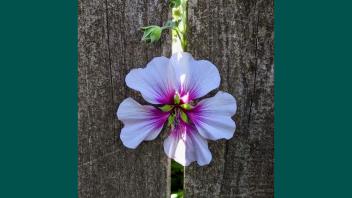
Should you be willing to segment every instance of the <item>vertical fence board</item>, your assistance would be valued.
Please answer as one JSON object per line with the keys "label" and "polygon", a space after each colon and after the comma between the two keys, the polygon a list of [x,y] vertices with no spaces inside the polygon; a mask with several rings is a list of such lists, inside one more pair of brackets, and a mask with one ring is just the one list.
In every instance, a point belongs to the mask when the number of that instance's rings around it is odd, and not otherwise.
{"label": "vertical fence board", "polygon": [[118,121],[115,114],[118,106],[126,97],[130,96],[143,103],[138,93],[133,91],[126,87],[124,79],[127,73],[133,68],[144,66],[152,57],[162,55],[169,56],[171,48],[170,38],[167,34],[163,40],[168,40],[152,45],[147,45],[140,42],[142,34],[138,28],[151,24],[161,24],[168,16],[169,11],[166,1],[154,0],[150,1],[134,0],[129,1],[119,0],[79,0],[79,116],[79,197],[109,197],[168,197],[170,192],[168,180],[169,172],[169,161],[163,151],[162,141],[160,137],[156,141],[142,143],[136,150],[131,150],[124,147],[119,139],[119,134],[123,124]]}
{"label": "vertical fence board", "polygon": [[273,40],[274,35],[273,10],[273,0],[204,0],[189,0],[188,10],[189,18],[189,27],[188,36],[189,50],[195,57],[210,60],[218,66],[222,80],[220,89],[232,94],[237,98],[238,108],[235,118],[237,126],[235,137],[228,141],[223,140],[209,143],[214,158],[210,166],[200,167],[194,164],[185,169],[185,197],[273,197],[273,190],[274,122],[274,85]]}

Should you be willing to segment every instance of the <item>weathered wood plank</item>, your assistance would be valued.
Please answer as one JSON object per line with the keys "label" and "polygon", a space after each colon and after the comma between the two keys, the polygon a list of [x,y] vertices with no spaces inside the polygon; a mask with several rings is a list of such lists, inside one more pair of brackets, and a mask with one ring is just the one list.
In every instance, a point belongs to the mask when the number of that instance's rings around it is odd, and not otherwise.
{"label": "weathered wood plank", "polygon": [[[129,95],[142,102],[139,95],[125,86],[124,78],[130,69],[144,65],[153,57],[163,55],[170,56],[171,42],[160,42],[155,45],[141,44],[140,40],[142,35],[138,28],[151,24],[161,24],[168,16],[168,10],[167,1],[154,0],[150,1],[134,0],[129,1],[117,0],[79,0],[79,139],[79,197],[109,197],[169,197],[170,186],[167,178],[169,174],[169,161],[164,153],[161,138],[151,142],[142,143],[136,150],[126,149],[119,139],[119,134],[123,124],[117,120],[115,113],[119,104]],[[169,37],[163,40],[171,40]]]}
{"label": "weathered wood plank", "polygon": [[209,166],[199,167],[195,164],[185,169],[185,194],[186,198],[198,197],[273,197],[273,190],[274,120],[274,92],[273,39],[273,0],[207,0],[203,1],[197,0],[189,0],[189,27],[188,36],[189,50],[195,57],[210,60],[218,66],[221,74],[222,80],[220,89],[230,92],[236,97],[238,104],[238,111],[234,118],[236,120],[237,128],[234,138],[228,141],[210,142],[210,148],[213,155],[213,161]]}

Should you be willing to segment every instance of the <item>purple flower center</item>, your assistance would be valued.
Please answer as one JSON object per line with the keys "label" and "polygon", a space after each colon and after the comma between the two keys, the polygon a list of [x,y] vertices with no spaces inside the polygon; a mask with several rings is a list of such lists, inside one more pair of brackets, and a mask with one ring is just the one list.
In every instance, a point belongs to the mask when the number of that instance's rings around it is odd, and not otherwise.
{"label": "purple flower center", "polygon": [[193,101],[189,101],[188,98],[188,94],[185,94],[181,97],[179,93],[176,92],[173,98],[173,104],[168,104],[158,108],[164,112],[169,112],[170,114],[168,118],[168,126],[171,126],[172,129],[179,128],[179,126],[182,126],[190,123],[189,117],[187,113],[189,111],[194,107],[190,104],[194,102]]}

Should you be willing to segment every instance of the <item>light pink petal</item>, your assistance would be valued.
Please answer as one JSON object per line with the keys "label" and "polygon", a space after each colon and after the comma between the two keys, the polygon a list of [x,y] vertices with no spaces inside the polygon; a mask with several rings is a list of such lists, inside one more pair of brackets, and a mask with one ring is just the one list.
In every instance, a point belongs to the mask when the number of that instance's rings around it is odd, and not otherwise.
{"label": "light pink petal", "polygon": [[220,77],[219,72],[215,65],[210,62],[206,60],[197,60],[193,59],[192,55],[186,52],[181,53],[174,53],[170,59],[170,63],[175,71],[177,83],[177,89],[181,96],[185,98],[183,102],[187,103],[190,99],[191,100],[202,97],[214,89],[218,88],[220,83]]}
{"label": "light pink petal", "polygon": [[195,108],[188,113],[189,117],[196,127],[198,131],[204,138],[212,140],[217,140],[222,138],[229,139],[233,137],[235,130],[236,126],[234,122],[231,117],[235,114],[237,107],[235,98],[231,95],[227,93],[219,91],[215,96],[210,98],[204,99],[197,104]]}
{"label": "light pink petal", "polygon": [[129,148],[135,148],[144,140],[152,140],[156,138],[160,132],[164,124],[168,117],[169,113],[161,111],[151,106],[145,105],[141,105],[131,98],[126,98],[120,105],[118,109],[117,114],[118,119],[122,121],[124,125],[120,133],[120,137],[124,145]]}
{"label": "light pink petal", "polygon": [[191,162],[196,161],[201,166],[209,164],[212,158],[212,156],[208,148],[207,141],[200,136],[196,131],[194,127],[188,125],[184,125],[173,130],[168,138],[164,142],[164,150],[168,157],[173,159],[177,162],[184,166],[188,166]]}
{"label": "light pink petal", "polygon": [[147,64],[146,68],[140,68],[131,70],[126,77],[126,84],[131,88],[140,92],[145,100],[153,104],[167,104],[172,103],[175,92],[175,75],[173,69],[169,64],[169,59],[165,57],[155,57]]}

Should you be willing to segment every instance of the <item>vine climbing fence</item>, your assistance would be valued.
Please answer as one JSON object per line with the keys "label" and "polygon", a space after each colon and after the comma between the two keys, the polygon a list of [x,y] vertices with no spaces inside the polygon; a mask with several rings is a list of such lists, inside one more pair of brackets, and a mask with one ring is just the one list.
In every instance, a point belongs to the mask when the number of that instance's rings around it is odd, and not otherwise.
{"label": "vine climbing fence", "polygon": [[[123,99],[131,96],[143,104],[140,94],[128,88],[125,83],[125,77],[131,69],[143,66],[154,57],[162,55],[169,57],[171,53],[171,34],[163,34],[161,41],[154,44],[141,43],[142,34],[140,27],[152,24],[161,24],[170,17],[171,13],[167,0],[79,0],[79,132],[79,198],[90,197],[134,197],[170,197],[170,161],[163,152],[163,139],[167,136],[164,132],[154,141],[143,142],[136,150],[126,149],[118,137],[123,124],[116,117],[116,109]],[[274,155],[274,63],[273,56],[274,25],[273,0],[188,0],[188,28],[187,32],[188,50],[196,59],[208,59],[218,67],[222,78],[220,89],[230,93],[236,97],[238,109],[234,119],[238,127],[234,136],[231,140],[209,141],[209,146],[213,156],[212,162],[207,166],[200,167],[195,163],[185,168],[184,183],[185,197],[274,197],[273,177]]]}

